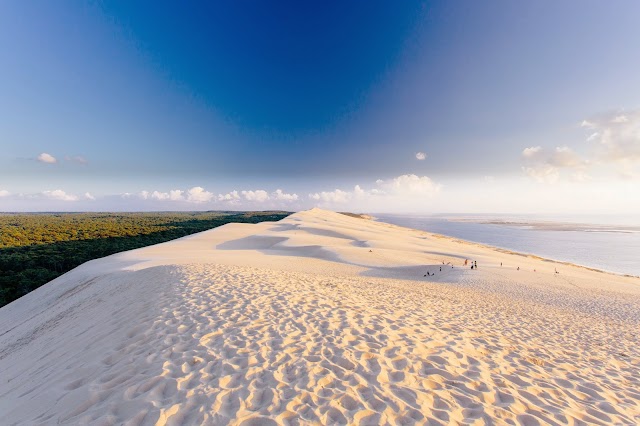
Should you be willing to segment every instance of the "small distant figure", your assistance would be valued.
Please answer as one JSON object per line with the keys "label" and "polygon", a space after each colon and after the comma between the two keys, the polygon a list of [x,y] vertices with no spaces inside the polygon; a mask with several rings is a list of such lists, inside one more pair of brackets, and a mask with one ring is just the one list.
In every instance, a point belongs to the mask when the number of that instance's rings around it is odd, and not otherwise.
{"label": "small distant figure", "polygon": [[442,267],[440,267],[440,272],[442,272]]}
{"label": "small distant figure", "polygon": [[500,265],[502,268],[503,265],[501,261]]}
{"label": "small distant figure", "polygon": [[557,268],[554,268],[555,272],[555,274],[559,274],[559,271],[558,273]]}
{"label": "small distant figure", "polygon": [[517,268],[518,272],[520,269],[518,266]]}
{"label": "small distant figure", "polygon": [[478,265],[477,267],[477,261],[474,261],[475,270],[476,268],[477,270]]}
{"label": "small distant figure", "polygon": [[474,265],[472,263],[471,267],[472,271],[474,269]]}
{"label": "small distant figure", "polygon": [[371,248],[369,251],[370,252],[372,252]]}
{"label": "small distant figure", "polygon": [[467,266],[468,264],[468,259],[465,259],[464,266]]}

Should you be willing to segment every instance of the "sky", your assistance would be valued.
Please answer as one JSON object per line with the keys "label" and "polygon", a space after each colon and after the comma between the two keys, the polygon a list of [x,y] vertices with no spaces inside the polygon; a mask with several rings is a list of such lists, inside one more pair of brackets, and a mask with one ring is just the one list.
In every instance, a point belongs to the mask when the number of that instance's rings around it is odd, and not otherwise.
{"label": "sky", "polygon": [[536,213],[640,214],[640,25],[639,1],[453,1],[191,2],[187,5],[163,1],[54,2],[9,0],[0,2],[0,211],[301,210],[313,207],[371,213]]}

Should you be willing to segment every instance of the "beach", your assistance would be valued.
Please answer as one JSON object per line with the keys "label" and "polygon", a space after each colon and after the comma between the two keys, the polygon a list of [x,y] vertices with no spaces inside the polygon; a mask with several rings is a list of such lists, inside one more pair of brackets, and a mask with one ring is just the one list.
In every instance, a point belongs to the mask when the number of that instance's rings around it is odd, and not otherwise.
{"label": "beach", "polygon": [[317,424],[399,425],[420,424],[640,424],[640,280],[375,221],[314,209],[297,213],[277,222],[226,225],[184,238],[91,261],[0,309],[0,411],[3,424],[189,425],[202,424],[278,425]]}
{"label": "beach", "polygon": [[376,220],[397,225],[431,232],[520,253],[531,254],[550,259],[580,265],[621,275],[640,276],[640,263],[637,259],[640,252],[640,230],[631,217],[616,215],[589,217],[569,217],[489,215],[485,216],[461,215],[434,216],[416,215],[376,215]]}

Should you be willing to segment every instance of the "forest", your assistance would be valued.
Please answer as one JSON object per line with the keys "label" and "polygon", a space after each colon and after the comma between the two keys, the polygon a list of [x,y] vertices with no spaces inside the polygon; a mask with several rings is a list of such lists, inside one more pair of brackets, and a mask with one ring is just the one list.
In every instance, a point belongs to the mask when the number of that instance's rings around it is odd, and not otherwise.
{"label": "forest", "polygon": [[259,212],[163,212],[141,213],[0,213],[0,307],[9,303],[87,261],[120,252],[160,243],[210,229],[230,222],[254,223],[280,220],[291,213],[278,211]]}

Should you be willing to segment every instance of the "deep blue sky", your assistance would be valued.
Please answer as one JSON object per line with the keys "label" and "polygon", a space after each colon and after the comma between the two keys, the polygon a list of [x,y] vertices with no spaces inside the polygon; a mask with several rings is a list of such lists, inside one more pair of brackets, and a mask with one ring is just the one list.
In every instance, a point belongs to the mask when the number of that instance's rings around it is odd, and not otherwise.
{"label": "deep blue sky", "polygon": [[[640,136],[635,136],[640,81],[639,28],[640,4],[634,1],[516,2],[506,0],[483,2],[452,1],[430,2],[275,2],[253,1],[231,2],[80,2],[8,1],[0,3],[0,187],[0,210],[55,208],[223,208],[212,200],[233,190],[265,190],[276,207],[275,189],[298,195],[294,209],[336,203],[335,188],[349,192],[347,205],[357,205],[354,185],[398,197],[440,200],[437,206],[430,202],[408,203],[401,211],[509,210],[510,203],[495,204],[478,199],[466,205],[460,200],[471,182],[492,184],[496,193],[519,193],[519,188],[549,195],[548,203],[579,193],[581,207],[600,190],[615,184],[615,208],[620,208],[637,183]],[[139,198],[140,191],[185,190],[199,186],[213,194],[206,203],[157,203]],[[373,203],[368,192],[362,209],[388,206],[379,193]],[[513,211],[532,209],[525,200],[514,201]],[[622,113],[628,120],[613,129],[608,125]],[[44,152],[57,159],[54,164],[36,160]],[[243,196],[231,206],[244,206],[249,200]],[[426,160],[415,159],[418,152],[426,152]],[[332,193],[319,200],[308,195]],[[522,150],[540,146],[528,156]],[[623,168],[624,180],[615,176]],[[395,179],[415,175],[415,180]],[[580,127],[583,120],[595,125]]]}

